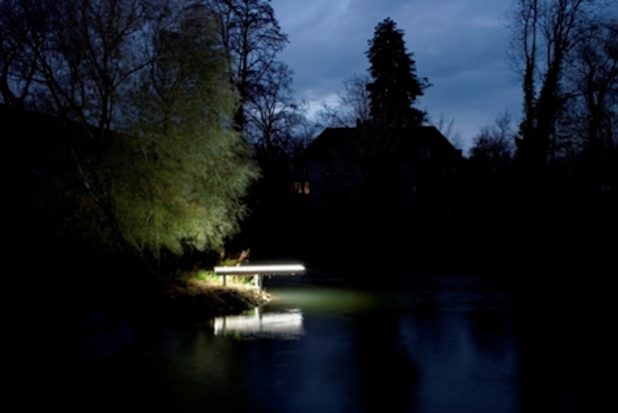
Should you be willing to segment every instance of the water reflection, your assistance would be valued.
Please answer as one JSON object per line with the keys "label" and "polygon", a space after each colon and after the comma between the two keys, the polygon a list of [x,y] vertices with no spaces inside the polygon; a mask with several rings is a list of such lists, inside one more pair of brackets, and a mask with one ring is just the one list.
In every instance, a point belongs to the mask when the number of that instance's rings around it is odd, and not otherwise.
{"label": "water reflection", "polygon": [[400,315],[392,312],[362,314],[356,319],[354,337],[356,347],[360,395],[367,412],[403,412],[414,411],[420,374],[418,367],[413,360],[412,348],[407,348],[402,337]]}
{"label": "water reflection", "polygon": [[[150,326],[131,324],[128,335],[123,323],[94,322],[96,348],[115,350],[86,352],[75,375],[87,390],[82,391],[86,400],[110,400],[101,410],[108,411],[124,397],[132,399],[134,405],[156,406],[159,411],[198,412],[304,413],[323,412],[418,412],[429,413],[470,412],[533,412],[540,401],[547,400],[542,411],[551,411],[554,397],[576,393],[567,370],[593,371],[573,362],[574,345],[568,346],[569,352],[555,353],[570,330],[563,328],[564,333],[554,340],[556,319],[541,318],[536,310],[517,331],[509,298],[488,290],[443,286],[439,288],[417,288],[406,291],[374,293],[349,289],[309,287],[272,289],[274,300],[263,308],[244,315],[223,317],[201,323],[174,323]],[[596,323],[593,328],[577,328],[590,334],[601,327]],[[144,383],[144,391],[138,392],[132,383]],[[84,380],[83,370],[90,371],[90,380]],[[556,371],[564,379],[555,381]],[[571,317],[564,327],[574,325]],[[593,359],[600,363],[601,355]]]}
{"label": "water reflection", "polygon": [[229,335],[259,338],[266,337],[285,339],[292,339],[300,337],[304,334],[303,325],[303,316],[301,310],[297,309],[290,309],[285,311],[273,312],[264,312],[258,307],[253,310],[250,314],[231,316],[217,317],[214,321],[214,331],[215,335],[222,336]]}

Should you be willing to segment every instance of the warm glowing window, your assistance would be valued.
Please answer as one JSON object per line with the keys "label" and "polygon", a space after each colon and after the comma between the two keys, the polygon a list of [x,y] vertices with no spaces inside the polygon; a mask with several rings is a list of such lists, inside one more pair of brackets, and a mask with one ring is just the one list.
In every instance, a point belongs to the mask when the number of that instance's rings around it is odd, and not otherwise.
{"label": "warm glowing window", "polygon": [[295,181],[293,185],[293,192],[297,194],[304,195],[309,195],[310,193],[310,183],[307,181]]}

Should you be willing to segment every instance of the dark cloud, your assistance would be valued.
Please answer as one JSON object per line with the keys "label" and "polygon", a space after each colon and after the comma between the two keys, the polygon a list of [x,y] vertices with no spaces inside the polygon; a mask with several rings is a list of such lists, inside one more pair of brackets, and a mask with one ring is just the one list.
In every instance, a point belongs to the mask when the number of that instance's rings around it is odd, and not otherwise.
{"label": "dark cloud", "polygon": [[386,17],[391,17],[406,34],[406,44],[416,61],[418,74],[428,78],[433,85],[418,103],[434,117],[443,116],[454,118],[463,135],[464,142],[468,147],[474,135],[482,126],[490,123],[499,114],[507,109],[517,118],[521,103],[520,93],[507,60],[508,32],[505,28],[506,16],[511,0],[314,0],[273,0],[272,3],[283,30],[289,34],[290,44],[281,56],[295,72],[295,89],[299,97],[305,100],[313,107],[318,107],[321,101],[331,99],[342,87],[342,81],[354,74],[365,74],[368,64],[365,54],[368,39],[372,38],[375,25]]}

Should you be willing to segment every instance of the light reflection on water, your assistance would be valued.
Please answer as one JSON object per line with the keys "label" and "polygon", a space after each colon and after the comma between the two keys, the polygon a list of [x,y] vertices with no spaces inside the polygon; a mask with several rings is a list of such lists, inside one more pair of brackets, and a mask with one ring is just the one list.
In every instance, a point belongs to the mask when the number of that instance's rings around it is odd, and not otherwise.
{"label": "light reflection on water", "polygon": [[145,382],[157,388],[158,392],[129,393],[134,405],[142,405],[143,399],[163,410],[185,412],[284,412],[288,413],[331,412],[480,412],[493,411],[516,412],[516,391],[515,354],[510,329],[510,321],[501,308],[488,307],[483,299],[472,297],[467,292],[447,294],[442,291],[375,293],[350,289],[303,286],[271,290],[274,300],[263,308],[241,315],[223,317],[197,324],[160,326],[153,330],[133,331],[131,341],[117,339],[116,335],[125,330],[112,323],[101,323],[106,328],[94,336],[93,344],[107,351],[90,351],[95,373],[93,389],[103,389],[110,404],[119,402],[118,397],[125,395],[117,389],[133,388],[131,383]]}
{"label": "light reflection on water", "polygon": [[[81,394],[86,405],[92,400],[107,400],[100,406],[89,405],[89,410],[112,411],[128,398],[137,411],[289,413],[330,412],[518,412],[537,411],[538,401],[575,394],[573,381],[587,376],[569,372],[575,352],[566,347],[573,338],[573,324],[586,333],[602,336],[601,322],[587,316],[576,325],[577,318],[555,317],[553,313],[515,313],[505,291],[476,287],[440,285],[379,293],[342,288],[298,287],[269,290],[276,299],[263,308],[240,316],[223,317],[198,323],[165,323],[146,326],[123,318],[88,317],[85,337],[74,337],[69,343],[88,342],[82,358],[76,359],[76,348],[66,347],[64,359],[55,354],[53,360],[75,360],[73,367],[75,380],[61,387],[76,389],[71,394]],[[582,334],[574,347],[579,351],[588,340]],[[603,346],[599,352],[586,354],[596,360],[603,360]],[[544,411],[552,411],[555,406],[546,402]],[[579,364],[579,370],[585,371],[589,364]],[[590,385],[589,394],[596,394],[596,388]],[[63,361],[62,372],[67,373],[67,363]]]}
{"label": "light reflection on water", "polygon": [[223,336],[228,335],[255,338],[264,338],[293,339],[299,337],[304,333],[303,328],[303,316],[300,309],[291,309],[284,311],[263,313],[262,308],[256,308],[248,314],[218,317],[214,319],[214,334],[217,336]]}

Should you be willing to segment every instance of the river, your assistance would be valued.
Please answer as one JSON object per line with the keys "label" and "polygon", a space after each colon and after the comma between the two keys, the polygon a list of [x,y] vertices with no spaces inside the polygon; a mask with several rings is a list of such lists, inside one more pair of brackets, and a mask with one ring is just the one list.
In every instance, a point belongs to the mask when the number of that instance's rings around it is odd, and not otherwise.
{"label": "river", "polygon": [[42,337],[40,341],[50,343],[55,359],[38,374],[38,382],[49,388],[48,401],[78,411],[263,412],[427,412],[469,412],[582,411],[605,389],[599,376],[604,368],[590,367],[589,363],[603,363],[608,345],[590,345],[599,325],[563,312],[553,304],[546,312],[529,311],[520,315],[520,304],[508,288],[459,276],[430,281],[420,281],[402,288],[379,291],[338,286],[302,284],[268,287],[274,298],[270,304],[245,314],[193,322],[141,322],[89,308],[80,315],[81,331],[71,333],[71,344],[53,347],[56,337]]}

